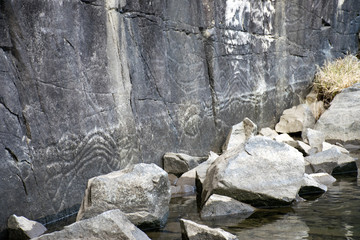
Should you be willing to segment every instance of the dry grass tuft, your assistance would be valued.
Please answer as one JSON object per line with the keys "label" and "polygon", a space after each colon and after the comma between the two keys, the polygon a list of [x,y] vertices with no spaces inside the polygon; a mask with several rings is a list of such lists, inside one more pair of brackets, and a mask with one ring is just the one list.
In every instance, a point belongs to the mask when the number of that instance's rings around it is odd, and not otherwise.
{"label": "dry grass tuft", "polygon": [[356,83],[360,83],[360,63],[359,59],[352,55],[347,55],[343,59],[339,59],[330,62],[326,62],[323,67],[319,68],[318,66],[318,71],[315,76],[314,88],[318,95],[318,100],[323,100],[325,104],[329,104],[336,95],[343,89],[351,86]]}

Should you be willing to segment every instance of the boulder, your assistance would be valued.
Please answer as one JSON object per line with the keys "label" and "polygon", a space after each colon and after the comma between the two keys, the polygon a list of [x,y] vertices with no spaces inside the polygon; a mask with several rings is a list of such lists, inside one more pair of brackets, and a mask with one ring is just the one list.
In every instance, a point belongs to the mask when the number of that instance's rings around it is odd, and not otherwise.
{"label": "boulder", "polygon": [[222,148],[223,152],[224,152],[229,149],[242,147],[245,144],[246,140],[253,136],[257,134],[257,128],[256,124],[252,122],[249,118],[245,118],[243,121],[233,126],[232,127]]}
{"label": "boulder", "polygon": [[229,197],[216,194],[214,194],[210,196],[210,197],[206,202],[201,210],[200,214],[202,218],[210,218],[222,216],[233,215],[243,214],[248,215],[255,211],[255,208],[247,204],[238,201]]}
{"label": "boulder", "polygon": [[262,128],[259,133],[259,135],[271,138],[271,139],[275,139],[275,137],[279,135],[276,131],[268,127],[264,128]]}
{"label": "boulder", "polygon": [[235,240],[239,239],[236,236],[229,233],[219,228],[211,228],[205,225],[198,224],[192,221],[183,219],[180,219],[181,230],[183,239],[194,240],[205,240],[203,239],[210,240]]}
{"label": "boulder", "polygon": [[347,154],[351,153],[348,150],[341,146],[335,145],[325,142],[324,141],[322,146],[323,151],[328,150],[332,148],[336,148],[342,153]]}
{"label": "boulder", "polygon": [[207,175],[203,185],[203,190],[201,199],[203,204],[213,194],[218,194],[227,196],[242,202],[250,204],[253,206],[272,206],[289,205],[294,201],[299,190],[302,182],[304,171],[304,159],[301,153],[294,148],[286,144],[277,142],[266,137],[257,136],[249,139],[245,146],[245,151],[228,151],[215,160],[208,169]]}
{"label": "boulder", "polygon": [[337,181],[336,180],[334,177],[327,173],[312,173],[314,174],[309,174],[309,176],[310,176],[318,182],[324,185],[329,186],[333,184],[333,183]]}
{"label": "boulder", "polygon": [[304,142],[309,144],[311,148],[310,153],[310,155],[315,153],[320,152],[323,150],[323,144],[325,141],[325,139],[324,134],[319,131],[314,130],[309,128],[306,128],[302,133],[302,138]]}
{"label": "boulder", "polygon": [[63,230],[43,235],[38,238],[34,238],[37,240],[43,240],[66,239],[70,240],[81,239],[105,239],[109,240],[113,239],[132,240],[143,240],[150,239],[146,234],[139,229],[127,219],[126,215],[118,209],[113,209],[115,210],[110,210],[92,218],[87,219],[76,222],[68,226],[65,226]]}
{"label": "boulder", "polygon": [[321,152],[315,154],[307,157],[305,157],[305,161],[306,173],[310,174],[311,173],[325,172],[329,174],[337,174],[346,173],[350,171],[356,172],[357,170],[355,159],[354,159],[348,155],[342,153],[336,148],[331,148],[331,149]]}
{"label": "boulder", "polygon": [[282,142],[287,144],[291,146],[296,148],[298,146],[298,142],[288,135],[289,134],[283,133],[285,134],[281,134],[275,137],[275,140],[278,142]]}
{"label": "boulder", "polygon": [[35,221],[29,220],[26,218],[22,216],[11,215],[8,220],[9,238],[9,240],[25,240],[37,237],[43,234],[47,229],[40,223]]}
{"label": "boulder", "polygon": [[77,216],[77,221],[95,216],[108,210],[115,209],[120,209],[132,223],[140,227],[158,227],[163,226],[166,222],[169,210],[169,202],[171,197],[170,184],[168,178],[168,174],[161,168],[154,164],[148,164],[143,163],[132,165],[122,170],[113,172],[108,174],[92,178],[89,180],[81,206]]}
{"label": "boulder", "polygon": [[305,104],[300,104],[302,105],[295,106],[289,109],[286,109],[283,113],[278,124],[276,124],[275,129],[277,132],[284,133],[289,133],[300,132],[307,128],[311,128],[313,127],[315,123],[315,119],[309,107]]}
{"label": "boulder", "polygon": [[172,153],[170,152],[165,154],[163,157],[164,163],[164,170],[169,173],[171,173],[177,176],[179,176],[184,173],[194,168],[207,159],[206,157],[194,157],[186,154],[180,153]]}
{"label": "boulder", "polygon": [[349,88],[345,89],[337,95],[335,97],[331,103],[331,105],[321,116],[315,125],[315,129],[324,133],[326,140],[351,141],[360,141],[360,121],[359,123],[360,115],[360,83],[358,83]]}
{"label": "boulder", "polygon": [[178,195],[183,194],[194,193],[196,189],[196,176],[198,172],[198,174],[202,180],[205,179],[206,173],[207,170],[210,165],[218,156],[215,152],[210,152],[210,154],[207,160],[196,167],[187,172],[183,173],[177,181],[174,187],[172,187],[172,195]]}
{"label": "boulder", "polygon": [[327,186],[316,181],[312,176],[305,173],[304,176],[303,181],[299,194],[300,197],[304,197],[306,195],[321,194],[326,192],[327,190]]}

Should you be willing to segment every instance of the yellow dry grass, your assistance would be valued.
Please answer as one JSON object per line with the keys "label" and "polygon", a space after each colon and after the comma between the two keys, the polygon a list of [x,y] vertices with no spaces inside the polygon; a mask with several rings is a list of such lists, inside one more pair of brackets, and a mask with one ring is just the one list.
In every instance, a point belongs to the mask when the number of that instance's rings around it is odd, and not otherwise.
{"label": "yellow dry grass", "polygon": [[356,83],[360,83],[360,62],[358,58],[352,55],[347,55],[343,58],[325,62],[324,66],[320,68],[318,66],[318,71],[315,76],[314,88],[318,95],[318,100],[323,100],[325,104],[330,103],[335,96],[343,89],[351,86]]}

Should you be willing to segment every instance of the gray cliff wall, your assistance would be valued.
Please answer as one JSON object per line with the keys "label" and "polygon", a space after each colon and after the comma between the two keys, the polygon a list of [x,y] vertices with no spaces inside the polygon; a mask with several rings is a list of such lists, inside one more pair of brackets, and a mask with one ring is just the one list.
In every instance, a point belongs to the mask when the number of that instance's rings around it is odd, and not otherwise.
{"label": "gray cliff wall", "polygon": [[260,126],[273,126],[284,109],[298,103],[300,98],[307,92],[318,64],[322,64],[324,60],[342,56],[347,52],[356,52],[358,48],[358,35],[360,23],[360,5],[358,0],[255,0],[154,0],[25,0],[3,0],[0,4],[0,205],[0,229],[4,228],[7,218],[12,214],[23,215],[32,219],[42,218],[46,222],[74,212],[81,201],[88,178],[122,168],[131,163],[144,162],[161,164],[161,157],[166,151],[183,152],[195,155],[206,155],[210,150],[219,151],[229,127],[248,116]]}

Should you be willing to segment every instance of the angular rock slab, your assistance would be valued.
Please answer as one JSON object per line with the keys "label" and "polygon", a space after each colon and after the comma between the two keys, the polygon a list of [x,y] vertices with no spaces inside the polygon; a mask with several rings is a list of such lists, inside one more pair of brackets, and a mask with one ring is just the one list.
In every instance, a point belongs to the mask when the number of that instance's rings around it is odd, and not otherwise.
{"label": "angular rock slab", "polygon": [[351,153],[348,150],[343,147],[336,145],[331,144],[326,142],[323,142],[323,151],[328,150],[332,148],[338,148],[336,149],[340,150],[341,153],[347,154]]}
{"label": "angular rock slab", "polygon": [[24,239],[25,240],[37,237],[44,233],[48,229],[44,226],[40,223],[35,221],[29,220],[26,218],[21,216],[19,217],[15,215],[11,215],[8,220],[9,238],[9,240],[20,240]]}
{"label": "angular rock slab", "polygon": [[277,132],[284,133],[289,133],[300,132],[304,130],[306,128],[311,128],[313,127],[315,123],[315,119],[309,107],[305,104],[300,104],[302,105],[295,106],[289,109],[286,109],[283,113],[278,124],[276,124],[275,129]]}
{"label": "angular rock slab", "polygon": [[331,105],[321,116],[317,122],[314,129],[323,132],[326,140],[354,141],[360,141],[360,121],[359,123],[360,115],[360,83],[358,83],[349,88],[345,89],[335,97],[331,103]]}
{"label": "angular rock slab", "polygon": [[323,151],[323,144],[325,141],[325,137],[323,133],[319,131],[308,128],[306,128],[302,133],[302,137],[304,142],[309,144],[311,148],[310,153],[310,155],[315,153]]}
{"label": "angular rock slab", "polygon": [[202,219],[203,218],[212,218],[221,216],[234,215],[243,214],[249,216],[255,211],[255,208],[247,204],[238,201],[229,197],[215,194],[214,194],[210,196],[210,197],[206,202],[202,209],[200,213]]}
{"label": "angular rock slab", "polygon": [[169,202],[171,197],[170,186],[167,173],[155,164],[146,164],[142,163],[130,166],[122,170],[113,172],[108,174],[92,178],[89,180],[83,201],[77,216],[77,221],[95,216],[108,210],[115,209],[120,209],[132,223],[140,227],[159,227],[164,225],[167,220],[169,209]]}
{"label": "angular rock slab", "polygon": [[305,163],[306,173],[311,174],[309,173],[314,173],[325,172],[329,174],[339,174],[346,173],[351,171],[356,172],[357,168],[355,159],[346,154],[341,153],[339,149],[335,148],[331,148],[331,149],[321,152],[315,154],[307,157],[305,157]]}
{"label": "angular rock slab", "polygon": [[297,141],[297,145],[296,149],[297,149],[305,155],[303,156],[307,156],[310,155],[311,149],[311,147],[307,144],[301,141]]}
{"label": "angular rock slab", "polygon": [[128,220],[124,213],[123,213],[118,209],[107,211],[95,217],[84,220],[77,222],[63,228],[63,230],[43,235],[34,239],[39,240],[70,239],[105,239],[109,240],[113,239],[132,240],[145,240],[150,239],[148,236]]}
{"label": "angular rock slab", "polygon": [[271,138],[271,139],[275,139],[279,134],[274,130],[268,127],[264,128],[262,128],[259,133],[259,135]]}
{"label": "angular rock slab", "polygon": [[239,240],[236,236],[229,233],[219,228],[211,228],[205,225],[198,224],[192,221],[183,219],[180,219],[180,222],[183,239],[192,240]]}
{"label": "angular rock slab", "polygon": [[230,197],[242,202],[250,204],[253,206],[272,206],[289,205],[294,201],[301,186],[304,172],[304,159],[301,153],[297,150],[286,144],[277,142],[265,137],[257,136],[249,139],[245,146],[245,151],[230,151],[225,153],[215,160],[209,168],[207,174],[203,187],[202,198],[202,204],[213,194],[217,194]]}
{"label": "angular rock slab", "polygon": [[327,173],[312,173],[314,174],[309,174],[309,176],[310,176],[318,182],[324,185],[329,186],[333,184],[333,183],[337,181],[336,180],[334,177]]}
{"label": "angular rock slab", "polygon": [[230,149],[242,147],[246,141],[246,140],[255,135],[256,135],[257,131],[257,125],[250,120],[249,118],[245,118],[243,121],[233,126],[232,127],[222,148],[223,152]]}
{"label": "angular rock slab", "polygon": [[197,175],[201,180],[201,184],[205,178],[206,174],[208,168],[211,164],[218,156],[215,152],[210,152],[208,159],[204,162],[203,162],[196,167],[182,174],[175,184],[176,186],[172,188],[172,195],[186,194],[191,193],[195,191],[197,187],[196,184],[196,179]]}
{"label": "angular rock slab", "polygon": [[295,148],[299,147],[298,146],[298,142],[288,135],[289,134],[284,133],[282,134],[281,134],[277,136],[276,136],[274,140],[278,142],[282,142],[287,144]]}
{"label": "angular rock slab", "polygon": [[164,163],[164,169],[166,172],[174,174],[178,176],[196,167],[207,159],[206,157],[194,157],[186,154],[180,153],[172,153],[170,152],[165,154],[163,157]]}
{"label": "angular rock slab", "polygon": [[325,193],[327,190],[327,186],[321,183],[320,183],[314,178],[312,176],[305,173],[304,176],[303,182],[301,188],[299,192],[299,196],[302,197],[307,195],[311,195],[316,194],[316,195]]}

